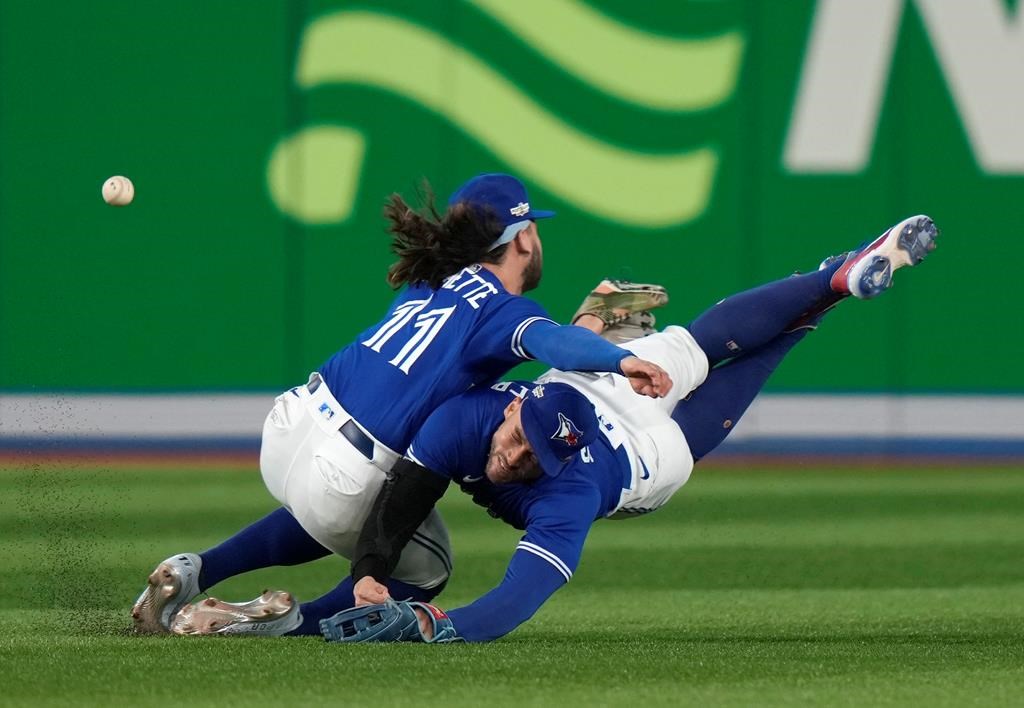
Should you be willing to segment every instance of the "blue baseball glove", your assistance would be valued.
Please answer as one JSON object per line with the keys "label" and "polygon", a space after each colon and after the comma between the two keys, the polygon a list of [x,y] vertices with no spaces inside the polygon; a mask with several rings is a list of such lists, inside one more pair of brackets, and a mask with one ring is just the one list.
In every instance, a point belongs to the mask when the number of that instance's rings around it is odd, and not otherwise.
{"label": "blue baseball glove", "polygon": [[[333,642],[397,642],[402,641],[432,643],[446,643],[464,641],[457,633],[451,621],[443,610],[427,603],[389,600],[383,604],[361,606],[340,612],[329,618],[320,621],[320,629],[326,640]],[[433,633],[429,640],[422,632],[415,608],[421,609],[432,622]]]}

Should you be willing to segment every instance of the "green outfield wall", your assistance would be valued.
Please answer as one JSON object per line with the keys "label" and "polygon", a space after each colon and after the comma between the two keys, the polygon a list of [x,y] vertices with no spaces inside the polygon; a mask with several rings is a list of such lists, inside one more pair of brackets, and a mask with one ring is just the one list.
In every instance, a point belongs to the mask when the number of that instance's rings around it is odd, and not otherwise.
{"label": "green outfield wall", "polygon": [[[845,303],[785,363],[771,383],[774,391],[1024,393],[1024,336],[1018,302],[1024,216],[1024,83],[1017,3],[1006,0],[592,0],[386,0],[378,2],[149,2],[109,4],[7,0],[0,4],[0,390],[162,391],[275,389],[293,384],[381,314],[392,295],[383,278],[390,259],[380,210],[392,190],[411,196],[425,176],[442,196],[477,171],[510,171],[525,179],[536,207],[558,209],[559,217],[541,226],[547,270],[536,296],[557,318],[567,318],[592,284],[605,275],[665,283],[673,297],[658,321],[682,323],[731,292],[817,265],[822,257],[857,244],[911,213],[929,213],[943,230],[939,250],[918,270],[899,273],[895,289],[877,301]],[[109,208],[99,195],[105,177],[126,174],[137,185],[134,205]]]}

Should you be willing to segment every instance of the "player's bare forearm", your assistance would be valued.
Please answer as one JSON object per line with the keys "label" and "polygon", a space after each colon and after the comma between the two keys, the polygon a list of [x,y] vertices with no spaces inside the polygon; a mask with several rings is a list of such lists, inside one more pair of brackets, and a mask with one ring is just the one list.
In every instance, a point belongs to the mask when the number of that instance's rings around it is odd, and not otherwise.
{"label": "player's bare forearm", "polygon": [[604,332],[607,326],[601,318],[591,314],[582,314],[573,323],[574,325],[582,327],[600,335]]}

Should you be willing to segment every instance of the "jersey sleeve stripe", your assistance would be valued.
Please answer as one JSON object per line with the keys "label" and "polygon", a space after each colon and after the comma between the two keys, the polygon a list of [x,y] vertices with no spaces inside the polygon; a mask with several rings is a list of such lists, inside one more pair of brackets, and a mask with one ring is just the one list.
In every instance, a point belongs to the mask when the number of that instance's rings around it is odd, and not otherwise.
{"label": "jersey sleeve stripe", "polygon": [[526,541],[520,541],[517,547],[518,550],[522,550],[533,554],[547,561],[561,574],[565,577],[566,581],[570,580],[572,576],[572,572],[564,562],[551,552],[541,547]]}
{"label": "jersey sleeve stripe", "polygon": [[511,348],[513,352],[517,357],[532,361],[533,357],[529,355],[523,347],[521,340],[523,334],[528,327],[538,321],[546,321],[557,325],[557,323],[548,318],[537,316],[528,318],[520,323],[514,331],[511,342]]}

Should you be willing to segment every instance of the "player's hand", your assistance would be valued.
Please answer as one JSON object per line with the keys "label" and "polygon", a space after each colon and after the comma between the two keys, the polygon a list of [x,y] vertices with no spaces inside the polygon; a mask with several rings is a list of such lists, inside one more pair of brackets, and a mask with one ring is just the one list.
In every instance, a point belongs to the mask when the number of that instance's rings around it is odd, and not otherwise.
{"label": "player's hand", "polygon": [[674,384],[668,374],[658,365],[634,356],[629,356],[620,361],[620,367],[623,373],[628,379],[635,392],[639,394],[657,398],[667,395]]}
{"label": "player's hand", "polygon": [[433,639],[434,635],[434,629],[433,624],[430,620],[425,611],[416,606],[414,610],[418,620],[420,631],[425,641],[429,641]]}
{"label": "player's hand", "polygon": [[387,587],[378,582],[371,576],[365,576],[356,582],[353,591],[356,607],[374,604],[383,604],[390,596]]}

